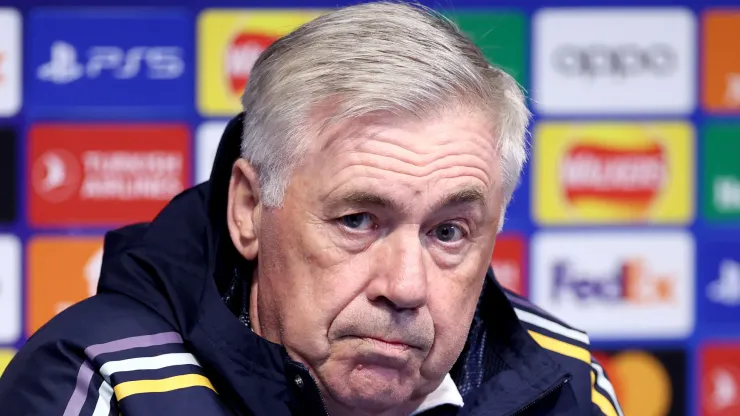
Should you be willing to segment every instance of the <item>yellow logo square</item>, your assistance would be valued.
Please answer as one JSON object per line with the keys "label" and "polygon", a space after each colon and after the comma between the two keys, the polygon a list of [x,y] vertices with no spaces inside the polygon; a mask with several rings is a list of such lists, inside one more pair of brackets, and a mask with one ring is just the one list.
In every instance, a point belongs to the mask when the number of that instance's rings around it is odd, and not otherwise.
{"label": "yellow logo square", "polygon": [[298,27],[324,13],[319,10],[282,10],[206,9],[199,16],[197,26],[197,105],[200,113],[205,116],[231,116],[241,111],[240,100],[247,82],[252,66],[261,52],[277,39],[291,32]]}
{"label": "yellow logo square", "polygon": [[694,129],[689,123],[666,123],[540,123],[535,130],[535,142],[533,146],[532,202],[533,216],[538,223],[545,225],[583,224],[637,224],[641,223],[686,224],[694,218]]}

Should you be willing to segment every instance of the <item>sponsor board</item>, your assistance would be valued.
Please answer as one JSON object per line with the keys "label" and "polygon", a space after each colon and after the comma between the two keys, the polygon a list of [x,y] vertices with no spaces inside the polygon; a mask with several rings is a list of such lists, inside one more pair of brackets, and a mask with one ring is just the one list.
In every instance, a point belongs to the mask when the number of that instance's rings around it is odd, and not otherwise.
{"label": "sponsor board", "polygon": [[22,323],[21,310],[22,312],[22,305],[21,282],[22,278],[21,263],[21,242],[14,236],[6,234],[0,234],[0,279],[0,344],[11,344],[17,342],[21,335]]}
{"label": "sponsor board", "polygon": [[699,272],[697,273],[699,297],[698,309],[702,324],[708,327],[725,326],[732,329],[736,328],[740,311],[740,249],[740,237],[729,235],[725,237],[715,236],[703,239],[701,244],[697,248],[699,256]]}
{"label": "sponsor board", "polygon": [[213,164],[221,137],[228,123],[227,121],[209,121],[201,124],[198,128],[196,132],[196,183],[200,183],[209,180]]}
{"label": "sponsor board", "polygon": [[537,111],[548,114],[687,114],[694,110],[696,90],[696,22],[690,10],[681,8],[563,8],[559,9],[543,9],[536,13],[533,20],[533,101]]}
{"label": "sponsor board", "polygon": [[737,48],[735,40],[740,38],[740,11],[734,10],[711,10],[703,13],[702,31],[703,49],[702,69],[703,79],[703,106],[710,111],[724,113],[740,113],[740,49]]}
{"label": "sponsor board", "polygon": [[197,100],[199,112],[206,116],[231,116],[242,110],[240,100],[248,81],[253,64],[259,56],[271,43],[321,14],[319,10],[282,10],[206,9],[198,16],[197,31],[197,55],[198,67],[197,82],[198,96]]}
{"label": "sponsor board", "polygon": [[694,244],[691,235],[683,232],[649,232],[636,230],[607,232],[541,232],[533,237],[531,247],[531,264],[530,297],[534,303],[566,322],[589,333],[592,339],[682,338],[692,334],[695,319]]}
{"label": "sponsor board", "polygon": [[18,181],[17,168],[17,153],[16,148],[18,141],[14,130],[0,127],[0,225],[4,225],[16,221],[18,207],[17,194]]}
{"label": "sponsor board", "polygon": [[512,233],[498,234],[492,258],[491,265],[494,271],[497,281],[504,287],[522,296],[527,297],[527,288],[526,279],[527,273],[526,266],[527,262],[526,255],[526,242],[523,235]]}
{"label": "sponsor board", "polygon": [[688,414],[686,410],[687,356],[685,351],[677,349],[655,350],[614,350],[594,351],[593,356],[599,361],[610,380],[625,416],[683,416]]}
{"label": "sponsor board", "polygon": [[740,344],[728,342],[713,342],[702,345],[699,351],[701,416],[735,416],[740,414]]}
{"label": "sponsor board", "polygon": [[474,11],[461,11],[444,14],[452,21],[468,36],[476,43],[488,60],[511,75],[522,85],[528,85],[527,74],[525,67],[527,60],[526,38],[528,29],[527,17],[521,12],[493,12],[486,10],[478,10]]}
{"label": "sponsor board", "polygon": [[5,117],[14,116],[20,110],[22,99],[22,21],[21,15],[18,10],[9,8],[0,8],[0,116]]}
{"label": "sponsor board", "polygon": [[0,376],[2,376],[3,372],[10,362],[14,356],[17,350],[5,348],[0,348]]}
{"label": "sponsor board", "polygon": [[129,9],[37,9],[29,14],[31,80],[28,85],[30,110],[43,115],[52,114],[113,115],[117,117],[129,115],[177,115],[190,113],[193,96],[190,39],[193,33],[188,13],[179,10]]}
{"label": "sponsor board", "polygon": [[703,160],[702,174],[703,194],[701,200],[702,210],[707,220],[714,222],[732,221],[736,222],[740,221],[740,162],[740,123],[715,123],[707,125],[702,128],[702,144],[704,148],[702,155]]}
{"label": "sponsor board", "polygon": [[30,336],[53,317],[70,306],[96,293],[101,268],[103,253],[103,237],[46,237],[32,237],[27,246],[27,289],[26,293],[27,333]]}
{"label": "sponsor board", "polygon": [[532,207],[534,220],[544,225],[573,224],[629,224],[643,223],[688,224],[694,218],[694,152],[693,129],[688,123],[672,123],[540,123],[535,128],[532,169],[533,193]]}
{"label": "sponsor board", "polygon": [[29,222],[35,226],[99,226],[151,220],[166,204],[169,200],[190,185],[190,148],[188,127],[177,124],[132,124],[110,125],[104,124],[36,124],[30,129],[27,174],[29,182]]}

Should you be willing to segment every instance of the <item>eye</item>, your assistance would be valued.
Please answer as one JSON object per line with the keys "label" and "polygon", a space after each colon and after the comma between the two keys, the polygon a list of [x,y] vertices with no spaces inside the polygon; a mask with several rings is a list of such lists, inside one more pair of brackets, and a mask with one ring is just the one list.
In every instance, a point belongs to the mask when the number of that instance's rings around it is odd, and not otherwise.
{"label": "eye", "polygon": [[451,223],[443,223],[438,226],[431,231],[436,239],[444,243],[452,243],[456,242],[465,237],[465,231],[459,226],[455,224]]}
{"label": "eye", "polygon": [[340,217],[339,220],[343,226],[353,230],[368,230],[373,228],[374,224],[371,215],[366,213],[356,213]]}

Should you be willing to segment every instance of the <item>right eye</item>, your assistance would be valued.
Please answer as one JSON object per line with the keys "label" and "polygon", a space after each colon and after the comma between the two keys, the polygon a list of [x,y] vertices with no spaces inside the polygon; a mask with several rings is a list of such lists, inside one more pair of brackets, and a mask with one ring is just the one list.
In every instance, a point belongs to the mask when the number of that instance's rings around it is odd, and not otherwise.
{"label": "right eye", "polygon": [[373,220],[370,214],[366,213],[356,213],[354,214],[346,215],[339,218],[340,223],[345,227],[352,230],[364,231],[369,230],[375,227]]}

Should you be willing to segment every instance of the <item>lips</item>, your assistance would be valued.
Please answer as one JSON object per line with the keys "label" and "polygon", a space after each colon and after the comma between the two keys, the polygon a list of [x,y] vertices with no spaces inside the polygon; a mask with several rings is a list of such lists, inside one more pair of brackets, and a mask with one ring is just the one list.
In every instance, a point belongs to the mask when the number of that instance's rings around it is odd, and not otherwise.
{"label": "lips", "polygon": [[404,351],[412,348],[416,348],[409,344],[400,340],[388,340],[380,338],[372,337],[363,337],[361,338],[379,348],[394,351]]}

